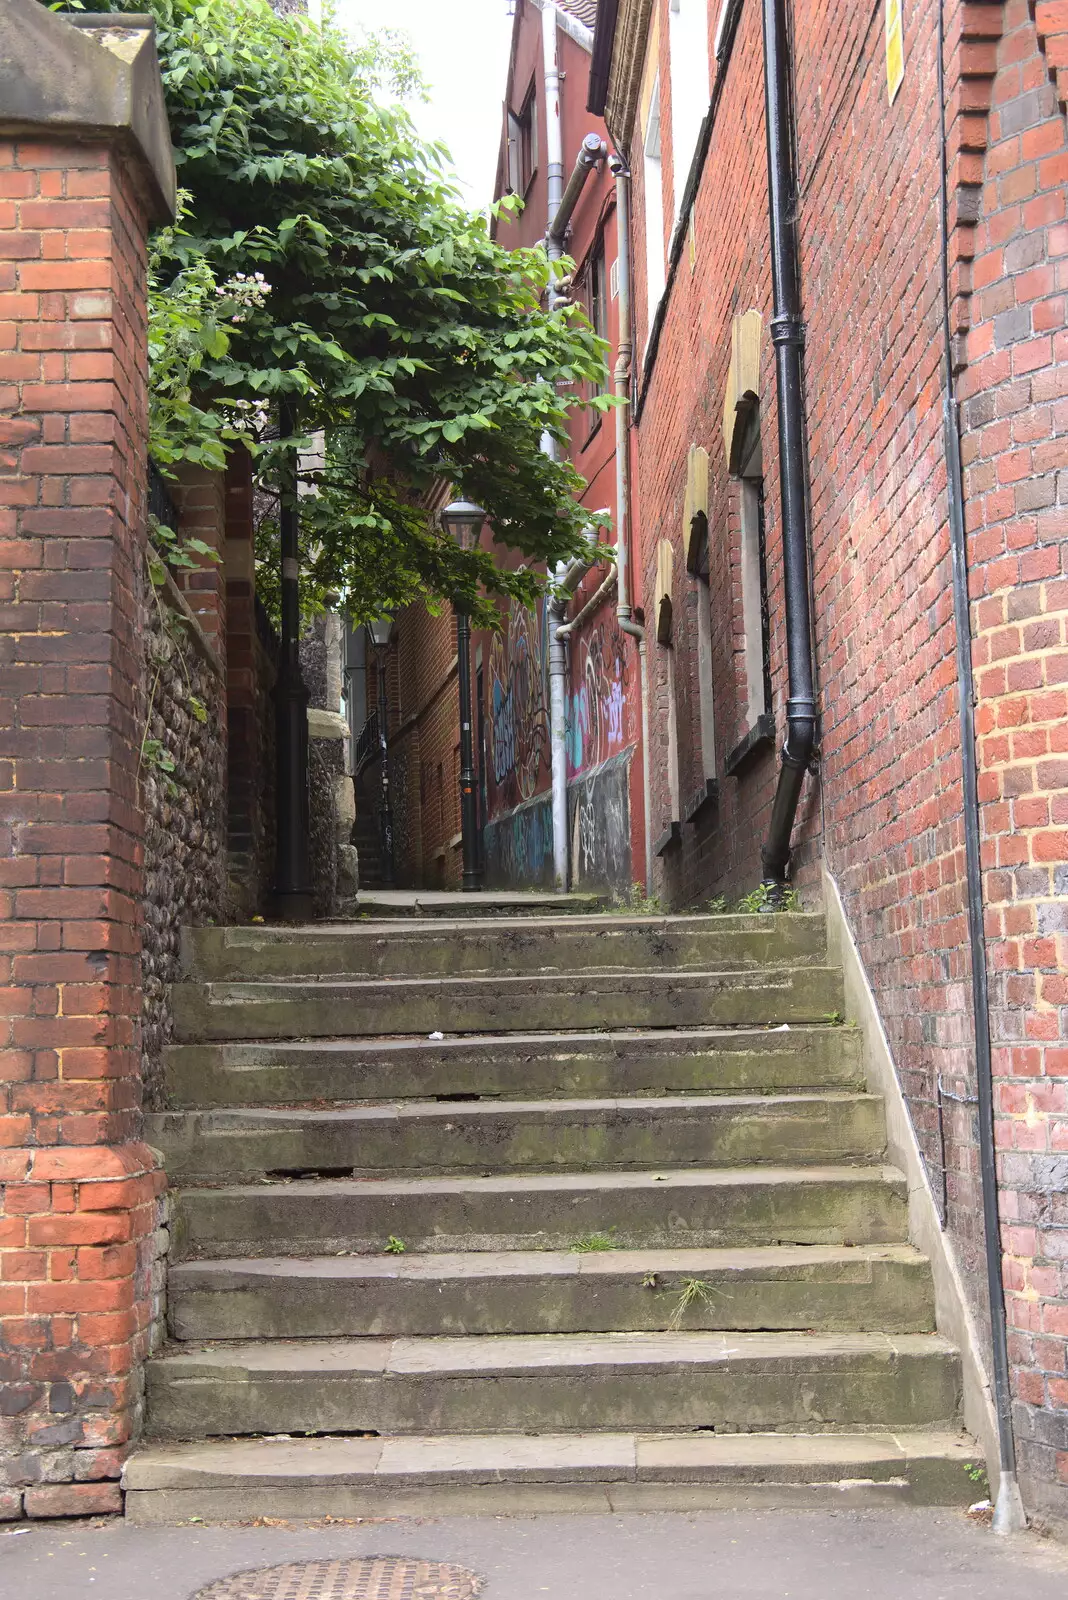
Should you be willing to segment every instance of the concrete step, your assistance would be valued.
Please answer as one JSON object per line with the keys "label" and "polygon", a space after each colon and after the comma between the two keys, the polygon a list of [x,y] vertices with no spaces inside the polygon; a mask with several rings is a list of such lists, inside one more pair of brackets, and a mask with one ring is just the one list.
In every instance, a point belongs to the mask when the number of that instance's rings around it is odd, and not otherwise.
{"label": "concrete step", "polygon": [[501,1432],[671,1431],[704,1428],[753,1431],[887,1428],[947,1424],[957,1415],[960,1365],[954,1348],[936,1334],[687,1333],[274,1341],[187,1347],[146,1364],[147,1433],[157,1439],[288,1432],[466,1433]]}
{"label": "concrete step", "polygon": [[764,1508],[849,1509],[904,1502],[964,1506],[977,1494],[968,1469],[979,1459],[973,1441],[953,1429],[880,1432],[663,1435],[583,1433],[522,1438],[507,1435],[211,1441],[176,1445],[140,1445],[125,1466],[126,1516],[134,1524],[242,1520],[258,1516],[300,1519],[555,1511],[668,1511],[756,1504]]}
{"label": "concrete step", "polygon": [[823,914],[796,914],[777,916],[572,916],[458,921],[434,919],[423,922],[335,923],[298,928],[261,926],[205,927],[187,933],[183,950],[188,975],[211,981],[300,977],[460,976],[481,974],[572,973],[581,970],[734,970],[767,965],[795,965],[826,960],[826,929]]}
{"label": "concrete step", "polygon": [[768,1092],[815,1088],[861,1088],[860,1031],[845,1027],[792,1026],[785,1029],[678,1030],[654,1032],[513,1034],[501,1037],[455,1037],[439,1042],[417,1039],[307,1041],[172,1045],[165,1054],[168,1103],[178,1108],[463,1095],[473,1097],[652,1095],[700,1091]]}
{"label": "concrete step", "polygon": [[273,1176],[357,1176],[647,1168],[668,1152],[674,1166],[755,1165],[875,1159],[886,1149],[882,1098],[865,1094],[825,1093],[787,1096],[708,1096],[507,1102],[402,1102],[327,1109],[246,1109],[157,1113],[145,1117],[145,1138],[163,1152],[172,1183]]}
{"label": "concrete step", "polygon": [[566,1250],[599,1234],[620,1248],[705,1248],[777,1244],[878,1244],[903,1242],[907,1236],[907,1192],[904,1177],[892,1167],[875,1165],[694,1170],[449,1178],[295,1181],[178,1191],[172,1228],[173,1258],[334,1254],[343,1250],[379,1255],[392,1235],[413,1251]]}
{"label": "concrete step", "polygon": [[840,1015],[844,1006],[842,974],[838,969],[816,966],[762,970],[670,973],[573,973],[566,976],[509,976],[305,982],[185,983],[173,987],[172,1000],[176,1037],[190,1041],[398,1034],[473,1033],[571,1029],[727,1026],[815,1023]]}
{"label": "concrete step", "polygon": [[609,898],[602,894],[575,890],[564,893],[548,890],[485,890],[479,891],[388,889],[375,886],[372,893],[359,893],[358,904],[360,914],[372,919],[483,918],[503,919],[518,916],[543,916],[552,917],[598,913],[607,907]]}
{"label": "concrete step", "polygon": [[781,1330],[923,1332],[934,1331],[933,1285],[927,1260],[908,1245],[851,1247],[785,1246],[741,1250],[467,1253],[365,1257],[273,1258],[193,1262],[176,1265],[170,1273],[168,1296],[171,1332],[180,1340],[377,1336],[409,1336],[689,1330]]}

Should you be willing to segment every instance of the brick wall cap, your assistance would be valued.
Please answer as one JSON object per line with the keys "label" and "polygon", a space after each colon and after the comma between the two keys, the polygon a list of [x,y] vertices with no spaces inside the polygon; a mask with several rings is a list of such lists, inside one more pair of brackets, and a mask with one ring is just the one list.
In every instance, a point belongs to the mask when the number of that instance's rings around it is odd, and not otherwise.
{"label": "brick wall cap", "polygon": [[141,1141],[119,1146],[49,1147],[21,1153],[32,1155],[32,1161],[27,1174],[27,1182],[66,1181],[88,1182],[149,1175],[159,1170],[161,1160],[160,1153]]}
{"label": "brick wall cap", "polygon": [[342,714],[319,708],[309,708],[307,713],[309,736],[314,739],[337,740],[344,739],[349,732],[347,720]]}
{"label": "brick wall cap", "polygon": [[7,134],[108,136],[125,143],[139,160],[154,220],[172,219],[175,213],[176,176],[152,21],[145,17],[103,13],[74,20],[46,9],[36,0],[5,0],[0,16],[0,132]]}

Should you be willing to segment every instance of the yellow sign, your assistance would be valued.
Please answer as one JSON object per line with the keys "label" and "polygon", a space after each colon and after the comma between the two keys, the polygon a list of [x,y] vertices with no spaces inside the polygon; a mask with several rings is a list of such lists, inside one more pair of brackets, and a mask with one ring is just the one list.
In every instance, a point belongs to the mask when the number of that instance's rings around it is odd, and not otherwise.
{"label": "yellow sign", "polygon": [[885,13],[885,39],[888,95],[889,102],[893,103],[900,88],[904,75],[903,0],[886,0]]}

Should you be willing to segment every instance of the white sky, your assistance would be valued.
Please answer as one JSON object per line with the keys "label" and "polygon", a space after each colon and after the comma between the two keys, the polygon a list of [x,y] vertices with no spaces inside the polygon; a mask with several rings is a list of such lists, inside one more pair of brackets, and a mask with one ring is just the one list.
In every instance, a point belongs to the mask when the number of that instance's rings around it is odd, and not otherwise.
{"label": "white sky", "polygon": [[362,25],[369,29],[388,28],[406,32],[414,45],[430,90],[429,103],[414,102],[409,109],[423,138],[443,141],[450,149],[467,204],[479,209],[491,201],[497,160],[512,21],[507,0],[334,0],[337,21],[342,27]]}

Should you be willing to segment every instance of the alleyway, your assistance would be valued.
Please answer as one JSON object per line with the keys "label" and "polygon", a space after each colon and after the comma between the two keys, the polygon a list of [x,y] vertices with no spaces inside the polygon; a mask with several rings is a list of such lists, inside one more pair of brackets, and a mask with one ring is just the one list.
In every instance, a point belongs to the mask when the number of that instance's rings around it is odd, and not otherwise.
{"label": "alleyway", "polygon": [[405,1554],[460,1564],[486,1579],[481,1600],[730,1600],[1001,1600],[1026,1591],[1029,1600],[1062,1600],[1068,1586],[1068,1551],[1030,1535],[1002,1541],[957,1512],[921,1509],[834,1512],[744,1512],[659,1515],[490,1518],[376,1522],[372,1524],[138,1528],[114,1522],[90,1527],[63,1524],[0,1535],[0,1593],[32,1600],[81,1600],[103,1591],[110,1600],[189,1600],[198,1588],[232,1572],[325,1556]]}

